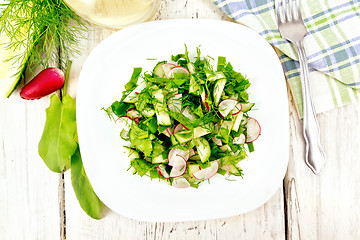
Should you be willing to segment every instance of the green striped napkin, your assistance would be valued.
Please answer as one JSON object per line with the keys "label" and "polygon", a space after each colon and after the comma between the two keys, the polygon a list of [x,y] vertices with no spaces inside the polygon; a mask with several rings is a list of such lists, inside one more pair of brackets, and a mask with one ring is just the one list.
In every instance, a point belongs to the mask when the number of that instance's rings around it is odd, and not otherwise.
{"label": "green striped napkin", "polygon": [[[311,87],[315,110],[319,113],[355,102],[360,99],[360,0],[346,1],[348,0],[325,0],[321,1],[307,0],[303,0],[300,4],[302,8],[302,14],[308,33],[305,38],[304,43],[307,54],[309,66]],[[251,28],[256,31],[267,40],[270,44],[278,49],[280,53],[280,59],[286,76],[292,91],[300,117],[302,117],[302,97],[298,57],[292,45],[286,40],[282,39],[277,27],[273,0],[212,0],[216,6],[217,6],[234,20]]]}

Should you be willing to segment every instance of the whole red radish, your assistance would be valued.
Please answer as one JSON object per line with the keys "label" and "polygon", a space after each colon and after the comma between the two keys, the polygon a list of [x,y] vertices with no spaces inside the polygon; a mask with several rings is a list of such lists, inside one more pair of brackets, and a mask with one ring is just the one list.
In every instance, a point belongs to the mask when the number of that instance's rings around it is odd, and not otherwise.
{"label": "whole red radish", "polygon": [[29,100],[39,99],[49,94],[54,92],[63,86],[65,80],[65,76],[62,70],[52,67],[43,70],[36,76],[26,85],[22,89],[20,93],[21,98]]}

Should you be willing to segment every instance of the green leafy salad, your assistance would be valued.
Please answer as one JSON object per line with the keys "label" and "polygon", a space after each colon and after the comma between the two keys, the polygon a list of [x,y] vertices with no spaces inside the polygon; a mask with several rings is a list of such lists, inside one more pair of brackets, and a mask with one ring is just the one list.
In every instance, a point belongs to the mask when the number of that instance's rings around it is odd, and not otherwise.
{"label": "green leafy salad", "polygon": [[217,173],[226,176],[244,176],[238,163],[247,157],[248,153],[254,151],[253,142],[259,137],[261,130],[259,123],[253,118],[249,117],[249,113],[255,103],[248,103],[248,95],[246,91],[250,85],[249,80],[240,73],[234,70],[231,64],[227,62],[225,57],[218,57],[217,62],[209,56],[202,58],[198,47],[196,57],[190,59],[189,54],[185,45],[185,53],[171,56],[171,61],[158,62],[152,72],[142,72],[142,68],[135,68],[130,80],[126,85],[121,100],[115,102],[105,110],[115,121],[125,123],[120,135],[124,140],[129,141],[129,145],[124,147],[128,154],[130,161],[130,169],[141,176],[147,176],[163,180],[175,187],[183,188],[191,186],[197,188],[200,183],[211,178]]}

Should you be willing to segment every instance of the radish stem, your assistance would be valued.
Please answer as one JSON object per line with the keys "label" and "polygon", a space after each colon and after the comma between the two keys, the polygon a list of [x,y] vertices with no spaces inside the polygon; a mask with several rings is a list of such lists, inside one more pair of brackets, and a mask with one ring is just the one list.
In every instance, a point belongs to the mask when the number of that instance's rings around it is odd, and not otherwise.
{"label": "radish stem", "polygon": [[65,79],[62,92],[63,92],[63,96],[65,96],[66,95],[68,82],[70,71],[72,63],[72,61],[70,60],[68,60],[66,66]]}

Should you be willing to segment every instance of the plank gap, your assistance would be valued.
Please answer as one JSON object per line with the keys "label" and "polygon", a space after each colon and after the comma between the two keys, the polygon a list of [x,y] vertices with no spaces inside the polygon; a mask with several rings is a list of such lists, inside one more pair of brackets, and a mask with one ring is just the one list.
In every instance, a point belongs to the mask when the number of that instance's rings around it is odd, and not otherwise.
{"label": "plank gap", "polygon": [[[60,230],[60,240],[66,240],[66,220],[65,199],[65,187],[64,172],[63,172],[59,174],[59,178],[58,195],[59,204]],[[65,70],[67,69],[62,69],[62,63],[63,65],[62,59],[63,51],[62,53],[60,45],[61,43],[61,39],[58,39],[59,43],[59,46],[57,46],[57,56],[56,63],[59,69],[67,71]],[[63,85],[59,90],[59,97],[62,102],[63,99],[63,90],[64,92]],[[69,79],[65,79],[68,81],[69,83]],[[65,93],[66,91],[68,89],[65,89]],[[69,85],[68,83],[67,86]]]}
{"label": "plank gap", "polygon": [[284,177],[283,184],[283,193],[284,209],[284,225],[285,235],[284,233],[285,240],[288,240],[288,217],[287,200],[286,184],[285,180],[286,181]]}
{"label": "plank gap", "polygon": [[59,204],[60,230],[60,240],[66,240],[66,219],[65,200],[65,188],[64,173],[60,173],[59,175],[59,179],[58,194]]}

